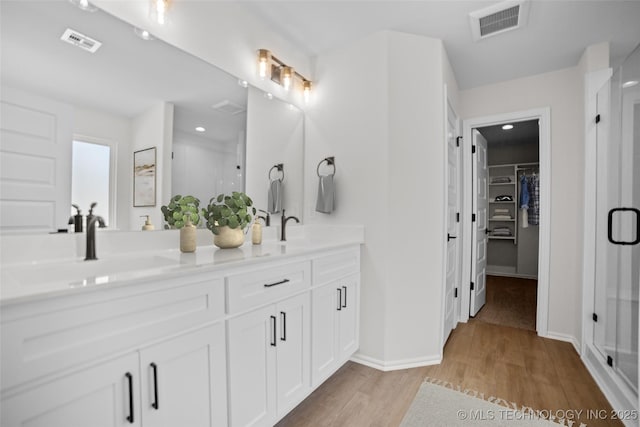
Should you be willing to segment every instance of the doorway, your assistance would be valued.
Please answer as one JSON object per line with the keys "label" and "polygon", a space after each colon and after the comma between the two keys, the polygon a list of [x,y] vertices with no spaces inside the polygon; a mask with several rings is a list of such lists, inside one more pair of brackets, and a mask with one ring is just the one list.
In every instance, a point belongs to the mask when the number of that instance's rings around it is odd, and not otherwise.
{"label": "doorway", "polygon": [[[466,321],[480,312],[487,298],[487,288],[503,286],[507,277],[515,281],[537,279],[537,292],[535,298],[535,329],[541,337],[547,334],[549,249],[550,235],[549,213],[550,191],[550,110],[546,108],[473,119],[464,121],[464,182],[472,185],[464,185],[464,216],[469,219],[464,222],[463,240],[464,256],[463,277],[469,278],[468,283],[463,282],[461,321]],[[495,135],[506,123],[513,126],[512,130],[537,128],[537,159],[529,157],[534,149],[532,144],[517,155],[511,147],[499,151],[501,140]],[[523,210],[519,209],[522,175],[527,183],[534,177],[537,181],[537,208],[531,221],[525,217],[523,222]],[[528,235],[524,243],[518,248],[518,232],[523,237],[522,230]],[[527,256],[536,247],[535,256]],[[495,141],[490,143],[483,133]],[[537,222],[534,228],[529,222]]]}

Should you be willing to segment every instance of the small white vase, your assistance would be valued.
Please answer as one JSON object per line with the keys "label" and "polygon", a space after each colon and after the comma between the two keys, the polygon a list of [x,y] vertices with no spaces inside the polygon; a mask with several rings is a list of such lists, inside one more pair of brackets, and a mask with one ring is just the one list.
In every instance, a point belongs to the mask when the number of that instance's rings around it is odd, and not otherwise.
{"label": "small white vase", "polygon": [[184,226],[180,230],[180,248],[181,252],[186,253],[195,252],[196,248],[196,228],[188,218]]}
{"label": "small white vase", "polygon": [[218,227],[218,235],[214,234],[214,245],[222,249],[235,248],[240,247],[244,242],[244,234],[241,228],[232,229],[227,226]]}

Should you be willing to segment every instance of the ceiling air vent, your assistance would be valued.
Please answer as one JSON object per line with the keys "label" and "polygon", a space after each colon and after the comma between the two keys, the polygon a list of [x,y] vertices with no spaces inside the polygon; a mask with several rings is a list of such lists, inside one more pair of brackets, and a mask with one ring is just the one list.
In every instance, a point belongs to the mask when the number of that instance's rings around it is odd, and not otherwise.
{"label": "ceiling air vent", "polygon": [[61,40],[76,46],[92,53],[95,53],[100,47],[102,43],[78,32],[69,28],[61,35]]}
{"label": "ceiling air vent", "polygon": [[245,108],[228,100],[225,100],[213,105],[212,104],[212,108],[218,111],[233,115],[241,113],[245,111]]}
{"label": "ceiling air vent", "polygon": [[526,19],[528,14],[529,0],[508,0],[478,11],[473,12],[469,14],[472,29],[472,33],[476,41],[484,38],[520,28],[526,24]]}

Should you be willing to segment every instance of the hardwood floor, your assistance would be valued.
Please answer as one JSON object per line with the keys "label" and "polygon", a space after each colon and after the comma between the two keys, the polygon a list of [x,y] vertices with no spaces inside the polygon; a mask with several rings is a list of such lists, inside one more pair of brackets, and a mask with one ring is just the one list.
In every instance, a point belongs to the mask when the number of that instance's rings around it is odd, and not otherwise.
{"label": "hardwood floor", "polygon": [[619,420],[587,418],[586,410],[604,410],[609,415],[612,409],[585,367],[571,344],[539,337],[532,331],[491,324],[473,319],[468,323],[459,325],[452,333],[445,347],[443,362],[439,365],[388,372],[383,372],[351,362],[344,366],[280,422],[279,426],[398,426],[424,378],[429,377],[445,381],[514,403],[540,410],[561,410],[584,411],[574,426],[579,427],[581,422],[589,427],[604,426],[623,426]]}

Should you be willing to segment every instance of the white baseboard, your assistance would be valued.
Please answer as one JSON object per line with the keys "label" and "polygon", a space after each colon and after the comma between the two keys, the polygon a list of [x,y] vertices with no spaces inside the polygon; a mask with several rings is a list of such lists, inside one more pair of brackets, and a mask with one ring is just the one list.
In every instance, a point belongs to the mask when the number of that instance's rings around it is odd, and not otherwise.
{"label": "white baseboard", "polygon": [[442,359],[440,355],[436,356],[421,358],[407,359],[391,361],[384,361],[377,359],[359,353],[355,353],[350,359],[351,361],[382,371],[390,371],[420,367],[433,365],[441,363]]}
{"label": "white baseboard", "polygon": [[546,335],[539,334],[539,336],[546,338],[567,342],[571,343],[575,349],[579,356],[581,353],[580,345],[575,337],[565,334],[558,333],[549,331],[548,330]]}

